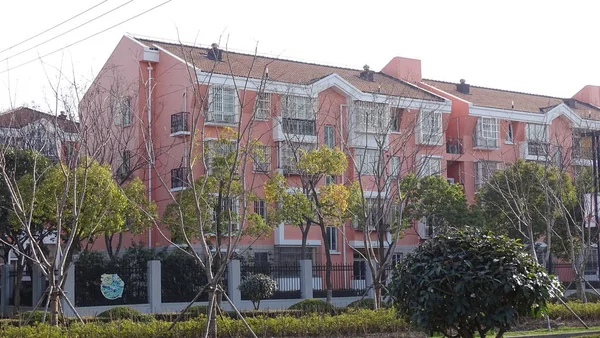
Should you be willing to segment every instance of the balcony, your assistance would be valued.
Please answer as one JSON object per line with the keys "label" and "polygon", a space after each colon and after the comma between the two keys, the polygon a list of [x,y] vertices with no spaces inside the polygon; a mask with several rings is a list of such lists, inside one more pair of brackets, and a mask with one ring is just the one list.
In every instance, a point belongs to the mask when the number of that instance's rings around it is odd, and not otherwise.
{"label": "balcony", "polygon": [[187,185],[188,179],[188,168],[180,167],[181,168],[176,168],[171,170],[171,191],[177,191],[185,189]]}
{"label": "balcony", "polygon": [[464,152],[463,146],[463,142],[461,138],[448,138],[446,142],[446,153],[451,154],[455,154],[462,155]]}
{"label": "balcony", "polygon": [[237,123],[237,114],[234,112],[207,112],[205,118],[205,125],[231,125]]}
{"label": "balcony", "polygon": [[520,143],[520,148],[521,158],[526,160],[541,161],[548,161],[550,158],[550,147],[549,143],[545,142],[535,141],[525,141]]}
{"label": "balcony", "polygon": [[283,132],[287,134],[299,135],[310,136],[316,136],[316,120],[308,120],[287,118],[283,118]]}
{"label": "balcony", "polygon": [[171,136],[183,136],[190,135],[189,124],[188,126],[189,112],[179,112],[171,115]]}
{"label": "balcony", "polygon": [[582,166],[593,166],[593,151],[591,147],[586,147],[578,146],[574,143],[571,155],[572,164]]}

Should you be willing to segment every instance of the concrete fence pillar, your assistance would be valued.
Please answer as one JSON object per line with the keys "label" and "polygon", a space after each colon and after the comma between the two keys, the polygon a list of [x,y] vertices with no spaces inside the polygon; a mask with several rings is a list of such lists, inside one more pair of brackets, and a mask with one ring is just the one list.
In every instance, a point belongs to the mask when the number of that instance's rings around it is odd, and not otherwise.
{"label": "concrete fence pillar", "polygon": [[45,291],[45,278],[38,264],[34,264],[32,270],[31,276],[32,280],[32,306],[35,307],[42,297]]}
{"label": "concrete fence pillar", "polygon": [[241,282],[241,264],[239,260],[232,260],[228,263],[227,272],[227,279],[228,283],[227,288],[227,293],[232,301],[237,307],[241,306],[241,293],[238,287]]}
{"label": "concrete fence pillar", "polygon": [[8,317],[6,316],[13,315],[8,313],[9,299],[12,294],[12,282],[13,278],[11,278],[11,274],[14,270],[13,266],[9,264],[2,265],[2,268],[0,282],[1,283],[0,296],[0,305],[2,309],[2,313],[3,317]]}
{"label": "concrete fence pillar", "polygon": [[[75,264],[71,264],[67,271],[67,277],[65,282],[63,291],[64,291],[67,297],[73,306],[75,306]],[[63,298],[62,303],[63,310],[66,316],[75,316],[75,314],[67,302]]]}
{"label": "concrete fence pillar", "polygon": [[299,260],[300,268],[300,290],[302,299],[308,299],[313,298],[313,277],[312,260]]}
{"label": "concrete fence pillar", "polygon": [[152,260],[147,262],[147,290],[148,302],[150,305],[150,311],[153,313],[160,313],[162,309],[162,288],[161,261],[156,260]]}

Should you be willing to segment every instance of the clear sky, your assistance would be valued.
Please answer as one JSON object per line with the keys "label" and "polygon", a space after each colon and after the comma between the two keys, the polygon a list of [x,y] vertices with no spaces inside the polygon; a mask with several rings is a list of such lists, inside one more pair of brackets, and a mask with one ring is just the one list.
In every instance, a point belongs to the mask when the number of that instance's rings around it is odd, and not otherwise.
{"label": "clear sky", "polygon": [[[146,14],[47,57],[43,56],[96,33],[168,0],[25,0],[13,1],[2,0],[0,10],[0,110],[33,102],[45,111],[55,109],[50,82],[57,83],[57,68],[84,85],[92,80],[122,36],[127,33],[207,45],[221,39],[221,46],[227,38],[230,50],[253,51],[257,44],[259,53],[313,62],[360,68],[365,64],[378,71],[395,55],[422,59],[423,77],[456,82],[462,78],[475,85],[566,97],[570,97],[586,84],[600,85],[598,22],[600,1],[507,0],[503,1],[429,1],[425,0],[365,1],[274,1],[174,0]],[[95,8],[48,32],[15,47],[9,48],[98,4]],[[84,25],[45,44],[41,43],[82,24]],[[84,23],[119,6],[121,7],[89,23]]]}

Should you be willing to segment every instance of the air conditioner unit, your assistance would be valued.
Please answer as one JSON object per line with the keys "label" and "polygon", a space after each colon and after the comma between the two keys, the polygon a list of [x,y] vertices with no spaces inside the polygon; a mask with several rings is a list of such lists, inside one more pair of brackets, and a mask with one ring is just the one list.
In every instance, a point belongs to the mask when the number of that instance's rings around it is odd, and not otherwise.
{"label": "air conditioner unit", "polygon": [[455,182],[454,178],[446,178],[447,182],[450,184],[454,184]]}

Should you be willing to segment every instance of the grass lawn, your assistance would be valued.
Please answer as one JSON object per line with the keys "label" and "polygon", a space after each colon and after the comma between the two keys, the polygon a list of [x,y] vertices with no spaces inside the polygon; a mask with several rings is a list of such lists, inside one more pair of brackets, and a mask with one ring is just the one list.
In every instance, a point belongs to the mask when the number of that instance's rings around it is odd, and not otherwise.
{"label": "grass lawn", "polygon": [[515,337],[533,335],[553,334],[564,333],[580,332],[583,334],[594,331],[600,331],[600,326],[590,326],[589,330],[582,327],[575,327],[561,326],[563,327],[553,328],[551,332],[547,328],[543,329],[539,329],[527,331],[518,331],[508,332],[503,336],[508,337]]}

